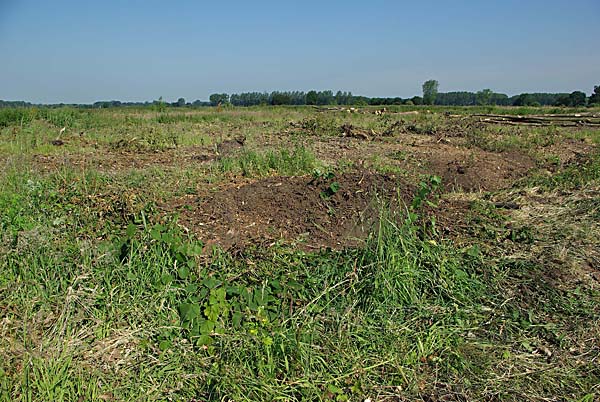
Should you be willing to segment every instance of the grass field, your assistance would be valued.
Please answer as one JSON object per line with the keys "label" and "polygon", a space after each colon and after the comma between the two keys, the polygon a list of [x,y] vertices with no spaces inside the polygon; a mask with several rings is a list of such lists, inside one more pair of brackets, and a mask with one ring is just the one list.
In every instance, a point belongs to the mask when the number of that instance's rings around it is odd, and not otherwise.
{"label": "grass field", "polygon": [[255,107],[214,109],[0,109],[0,401],[185,401],[298,400],[371,401],[423,400],[592,401],[600,399],[600,127],[487,123],[479,114],[519,115],[600,113],[597,109],[388,107],[383,113],[367,107],[356,111],[300,107]]}

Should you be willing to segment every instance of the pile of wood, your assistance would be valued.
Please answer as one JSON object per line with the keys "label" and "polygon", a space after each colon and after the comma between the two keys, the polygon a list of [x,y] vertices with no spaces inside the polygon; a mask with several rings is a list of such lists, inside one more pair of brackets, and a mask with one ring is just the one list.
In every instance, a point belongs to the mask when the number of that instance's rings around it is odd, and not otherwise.
{"label": "pile of wood", "polygon": [[478,117],[480,122],[494,124],[518,125],[535,126],[555,126],[566,127],[591,126],[600,127],[600,114],[586,113],[579,113],[575,114],[557,114],[535,115],[507,115],[485,114],[476,114],[475,117]]}
{"label": "pile of wood", "polygon": [[340,128],[342,137],[346,137],[357,138],[365,140],[371,140],[380,137],[386,137],[393,136],[396,131],[401,131],[403,128],[403,121],[397,121],[391,125],[385,130],[381,132],[377,132],[371,128],[370,130],[358,127],[351,124],[343,124]]}
{"label": "pile of wood", "polygon": [[367,130],[354,126],[350,124],[344,124],[340,127],[341,131],[342,137],[348,137],[357,138],[365,140],[370,140],[371,137],[375,137],[377,134],[372,130]]}
{"label": "pile of wood", "polygon": [[[332,106],[333,107],[319,106],[313,105],[312,108],[318,112],[338,111],[346,111],[346,112],[350,110],[342,107],[338,107]],[[358,112],[358,110],[354,108],[350,108],[353,109],[355,109],[355,112]]]}

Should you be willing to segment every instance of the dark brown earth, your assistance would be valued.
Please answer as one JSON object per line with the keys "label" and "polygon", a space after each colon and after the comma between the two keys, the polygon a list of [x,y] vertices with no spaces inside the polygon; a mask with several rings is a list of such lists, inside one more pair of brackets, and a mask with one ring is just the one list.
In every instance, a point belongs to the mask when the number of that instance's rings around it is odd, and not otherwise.
{"label": "dark brown earth", "polygon": [[517,179],[524,177],[536,166],[535,160],[530,156],[521,152],[509,151],[494,153],[475,147],[469,148],[455,145],[451,143],[437,143],[428,137],[420,138],[407,137],[394,142],[368,142],[347,138],[341,138],[326,142],[321,142],[314,145],[319,157],[325,160],[331,161],[347,159],[353,161],[357,161],[359,165],[368,163],[368,158],[378,157],[387,163],[398,167],[410,174],[434,174],[442,177],[447,190],[483,191],[492,191],[508,187]]}
{"label": "dark brown earth", "polygon": [[[208,244],[217,244],[227,249],[243,248],[251,244],[270,244],[282,238],[298,242],[298,246],[309,249],[325,247],[338,248],[359,244],[367,237],[377,220],[378,208],[377,199],[386,200],[394,199],[405,203],[411,201],[415,188],[393,176],[362,171],[342,174],[330,179],[321,178],[316,180],[309,176],[295,177],[272,177],[224,190],[200,199],[180,199],[178,208],[181,212],[180,223],[195,233]],[[339,183],[339,190],[333,193],[330,186]]]}
{"label": "dark brown earth", "polygon": [[493,153],[481,150],[477,152],[467,149],[459,149],[449,146],[440,147],[425,151],[420,154],[429,166],[429,171],[442,177],[445,188],[449,190],[480,191],[491,191],[509,187],[514,181],[527,175],[535,166],[534,160],[525,154],[514,152]]}
{"label": "dark brown earth", "polygon": [[[538,144],[527,150],[514,149],[493,152],[468,142],[463,132],[465,121],[433,133],[412,132],[409,126],[393,127],[395,131],[378,133],[350,125],[343,126],[339,136],[320,136],[304,137],[305,144],[319,159],[333,166],[340,166],[340,162],[347,161],[351,173],[339,174],[336,178],[313,181],[311,177],[272,177],[256,181],[238,178],[232,183],[217,184],[217,189],[197,188],[201,196],[179,198],[168,202],[167,211],[176,210],[181,212],[180,222],[208,244],[216,244],[229,249],[242,248],[252,245],[270,244],[282,239],[308,249],[326,247],[341,248],[362,243],[377,222],[376,196],[386,201],[396,198],[405,203],[411,202],[420,174],[434,174],[443,178],[444,191],[462,191],[466,192],[493,191],[509,188],[517,181],[537,169],[557,170],[578,162],[594,151],[595,146],[588,141],[566,138],[557,138],[544,144]],[[248,145],[241,133],[212,145],[171,148],[158,151],[141,147],[130,141],[104,146],[86,143],[83,137],[66,138],[67,142],[79,141],[86,152],[72,155],[63,146],[57,154],[33,156],[34,162],[47,170],[54,170],[66,165],[111,172],[152,167],[202,167],[223,156],[234,155],[243,149],[292,148],[290,135],[257,134]],[[461,201],[444,204],[436,213],[441,228],[450,232],[461,229],[469,204]],[[372,172],[380,166],[394,166],[395,175]],[[334,182],[340,183],[339,191],[327,196],[323,193]]]}

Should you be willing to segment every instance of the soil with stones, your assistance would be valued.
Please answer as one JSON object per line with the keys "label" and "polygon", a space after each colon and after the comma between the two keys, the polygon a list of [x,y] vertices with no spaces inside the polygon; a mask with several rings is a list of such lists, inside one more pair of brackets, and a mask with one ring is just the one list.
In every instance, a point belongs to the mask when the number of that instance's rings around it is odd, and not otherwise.
{"label": "soil with stones", "polygon": [[282,239],[297,242],[298,248],[315,249],[329,247],[337,249],[362,244],[378,220],[379,209],[378,200],[394,200],[407,203],[412,199],[415,188],[392,175],[383,175],[365,171],[337,175],[331,179],[321,178],[316,180],[309,176],[297,177],[272,177],[217,192],[201,199],[180,199],[176,208],[181,211],[180,223],[194,232],[208,245],[217,244],[226,249],[242,249],[249,245],[268,245]]}

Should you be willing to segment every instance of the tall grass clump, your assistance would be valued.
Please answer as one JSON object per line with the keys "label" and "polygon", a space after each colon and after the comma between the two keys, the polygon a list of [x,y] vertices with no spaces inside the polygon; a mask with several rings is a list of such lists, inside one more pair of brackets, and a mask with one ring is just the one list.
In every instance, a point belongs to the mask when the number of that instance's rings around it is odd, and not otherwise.
{"label": "tall grass clump", "polygon": [[262,177],[272,174],[276,174],[289,176],[307,174],[314,170],[318,165],[317,159],[310,150],[302,146],[297,146],[291,150],[287,149],[271,150],[264,152],[259,152],[247,150],[234,157],[225,157],[218,160],[216,169],[220,173],[225,173],[230,172],[240,174],[247,177]]}
{"label": "tall grass clump", "polygon": [[72,127],[82,114],[82,111],[74,108],[59,108],[55,109],[51,108],[41,108],[39,112],[40,117],[44,119],[53,125],[57,127]]}
{"label": "tall grass clump", "polygon": [[8,127],[13,125],[17,125],[22,126],[27,124],[31,122],[35,117],[37,112],[33,109],[27,108],[0,108],[0,128]]}

